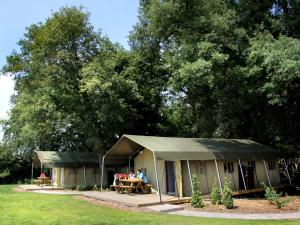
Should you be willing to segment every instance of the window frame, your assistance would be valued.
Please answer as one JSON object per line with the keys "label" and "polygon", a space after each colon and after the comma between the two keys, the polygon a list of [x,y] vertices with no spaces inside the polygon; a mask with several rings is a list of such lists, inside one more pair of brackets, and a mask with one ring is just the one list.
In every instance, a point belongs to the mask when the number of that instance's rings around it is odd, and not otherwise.
{"label": "window frame", "polygon": [[228,162],[224,162],[224,173],[230,174],[234,174],[234,162],[230,161]]}

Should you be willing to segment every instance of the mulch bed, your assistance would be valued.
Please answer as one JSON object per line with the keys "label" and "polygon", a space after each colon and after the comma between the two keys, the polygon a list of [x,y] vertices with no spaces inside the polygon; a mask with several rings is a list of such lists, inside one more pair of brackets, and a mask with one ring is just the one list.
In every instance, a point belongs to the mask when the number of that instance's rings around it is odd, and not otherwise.
{"label": "mulch bed", "polygon": [[[279,213],[296,212],[300,210],[300,196],[293,196],[291,200],[288,205],[281,209],[278,209],[275,205],[271,204],[266,200],[262,199],[234,199],[234,209],[227,209],[222,205],[213,205],[208,201],[204,201],[205,207],[203,208],[192,208],[189,203],[184,204],[185,209],[207,212],[231,213],[248,213],[252,214],[257,213]],[[133,211],[152,212],[151,210],[143,207],[130,207],[111,202],[103,201],[85,197],[83,196],[76,196],[75,198],[87,201],[93,204],[110,207],[111,208],[123,210],[128,211]]]}
{"label": "mulch bed", "polygon": [[270,204],[267,200],[263,199],[234,199],[234,208],[232,209],[226,209],[225,206],[221,205],[213,205],[208,201],[204,201],[205,207],[203,208],[192,208],[189,203],[184,205],[185,209],[207,212],[231,213],[251,213],[249,214],[258,213],[279,213],[296,212],[300,210],[300,196],[293,196],[291,202],[290,200],[289,204],[284,207],[280,209],[277,208],[276,205]]}

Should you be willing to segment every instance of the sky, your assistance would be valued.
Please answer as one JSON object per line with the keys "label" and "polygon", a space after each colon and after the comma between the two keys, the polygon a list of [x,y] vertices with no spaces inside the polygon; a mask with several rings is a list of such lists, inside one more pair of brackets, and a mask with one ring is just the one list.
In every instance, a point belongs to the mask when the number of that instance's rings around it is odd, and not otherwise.
{"label": "sky", "polygon": [[[28,0],[24,1],[16,0],[11,0],[7,1],[0,1],[0,69],[5,65],[6,57],[14,50],[18,50],[17,42],[23,37],[27,27],[34,23],[42,22],[51,15],[52,11],[56,11],[63,6],[84,6],[90,14],[90,21],[96,31],[101,30],[102,35],[107,35],[111,41],[120,43],[126,48],[128,48],[127,37],[133,26],[136,24],[137,20],[138,0],[54,0]],[[12,80],[11,76],[2,74],[0,77],[0,119],[7,118],[7,113],[10,108],[9,100],[13,92],[14,81]],[[2,133],[0,127],[0,141],[2,138]]]}

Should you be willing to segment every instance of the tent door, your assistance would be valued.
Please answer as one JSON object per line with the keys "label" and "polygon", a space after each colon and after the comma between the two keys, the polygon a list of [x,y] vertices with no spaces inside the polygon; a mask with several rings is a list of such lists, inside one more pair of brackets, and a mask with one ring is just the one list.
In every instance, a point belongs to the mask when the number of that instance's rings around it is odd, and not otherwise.
{"label": "tent door", "polygon": [[255,188],[254,179],[254,169],[253,167],[249,167],[248,165],[246,175],[245,180],[246,178],[246,184],[248,189],[253,189]]}
{"label": "tent door", "polygon": [[[246,166],[242,165],[242,170],[244,175],[246,187],[247,189],[251,189],[255,188],[254,179],[254,168],[251,166]],[[242,190],[244,189],[244,186],[242,178],[241,172],[239,169],[239,189]]]}
{"label": "tent door", "polygon": [[176,194],[175,183],[175,179],[174,162],[172,161],[166,161],[166,175],[167,187],[167,191],[168,195],[174,195]]}

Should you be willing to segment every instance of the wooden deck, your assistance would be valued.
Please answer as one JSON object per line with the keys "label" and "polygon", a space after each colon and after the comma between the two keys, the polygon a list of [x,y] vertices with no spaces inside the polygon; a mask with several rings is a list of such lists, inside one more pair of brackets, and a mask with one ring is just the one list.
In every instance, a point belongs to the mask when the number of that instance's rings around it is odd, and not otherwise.
{"label": "wooden deck", "polygon": [[[256,188],[247,190],[243,190],[235,191],[231,194],[233,194],[233,196],[237,196],[251,194],[255,193],[264,192],[265,188],[263,187],[258,187],[260,188]],[[284,188],[292,187],[292,185],[280,185],[273,188],[277,189]]]}
{"label": "wooden deck", "polygon": [[[86,197],[104,201],[116,203],[122,205],[133,207],[142,207],[155,205],[159,205],[160,203],[158,194],[120,194],[113,191],[92,191],[90,192],[85,192],[83,195]],[[177,197],[166,195],[162,195],[162,202],[164,203],[175,204],[188,202],[190,201],[190,197],[185,197],[178,199]]]}

